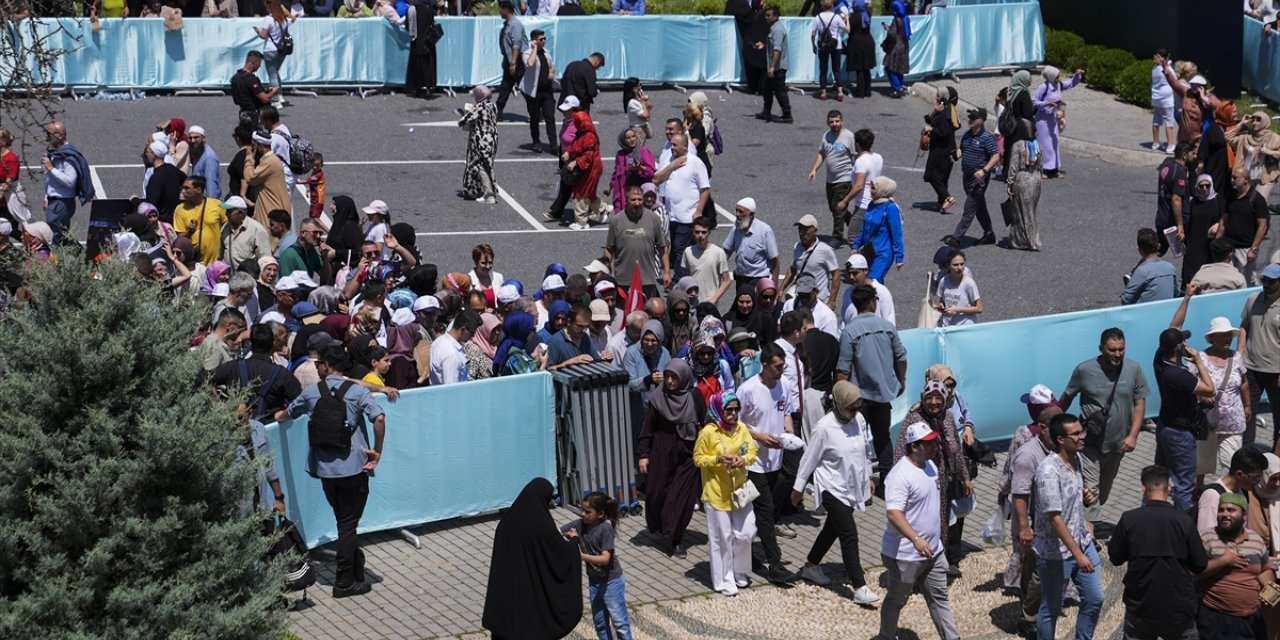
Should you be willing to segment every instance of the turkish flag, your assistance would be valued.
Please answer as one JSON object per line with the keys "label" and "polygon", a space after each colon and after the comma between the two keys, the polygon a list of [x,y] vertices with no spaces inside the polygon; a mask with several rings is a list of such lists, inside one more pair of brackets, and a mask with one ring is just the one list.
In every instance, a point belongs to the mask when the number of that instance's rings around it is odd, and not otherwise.
{"label": "turkish flag", "polygon": [[624,307],[624,317],[637,310],[643,310],[645,302],[640,266],[636,262],[632,277],[627,293],[627,298]]}

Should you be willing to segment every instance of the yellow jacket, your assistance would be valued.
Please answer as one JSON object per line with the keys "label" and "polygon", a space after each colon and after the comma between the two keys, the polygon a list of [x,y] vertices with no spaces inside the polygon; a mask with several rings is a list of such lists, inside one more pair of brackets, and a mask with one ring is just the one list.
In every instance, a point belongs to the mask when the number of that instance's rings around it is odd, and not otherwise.
{"label": "yellow jacket", "polygon": [[693,458],[696,466],[700,468],[703,487],[702,500],[717,510],[730,511],[734,509],[732,502],[732,492],[747,481],[747,472],[745,468],[731,470],[718,463],[717,457],[721,455],[739,455],[748,466],[755,461],[757,454],[757,445],[751,437],[745,425],[739,422],[731,434],[727,434],[717,424],[707,424],[700,432],[694,448]]}

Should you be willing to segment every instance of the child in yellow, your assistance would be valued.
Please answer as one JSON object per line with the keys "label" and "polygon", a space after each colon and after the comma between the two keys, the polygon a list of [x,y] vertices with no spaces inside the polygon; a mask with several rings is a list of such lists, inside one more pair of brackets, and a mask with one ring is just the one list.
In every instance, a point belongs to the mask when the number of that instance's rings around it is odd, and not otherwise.
{"label": "child in yellow", "polygon": [[713,396],[709,405],[711,420],[700,432],[694,448],[694,463],[701,471],[703,487],[702,497],[707,521],[713,587],[725,596],[735,596],[739,589],[750,585],[747,575],[751,567],[751,545],[756,533],[755,515],[750,504],[735,509],[732,499],[732,492],[748,482],[746,467],[756,461],[757,445],[738,418],[741,403],[732,391],[720,391]]}

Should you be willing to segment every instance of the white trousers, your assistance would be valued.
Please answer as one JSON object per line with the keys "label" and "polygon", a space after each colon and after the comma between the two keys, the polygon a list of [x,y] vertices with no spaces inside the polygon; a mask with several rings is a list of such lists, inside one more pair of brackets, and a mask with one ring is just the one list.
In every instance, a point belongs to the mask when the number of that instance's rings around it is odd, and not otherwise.
{"label": "white trousers", "polygon": [[705,502],[704,507],[707,522],[712,584],[715,590],[732,594],[737,592],[736,575],[745,576],[751,570],[751,545],[756,533],[756,524],[754,512],[751,506],[731,511],[720,511]]}

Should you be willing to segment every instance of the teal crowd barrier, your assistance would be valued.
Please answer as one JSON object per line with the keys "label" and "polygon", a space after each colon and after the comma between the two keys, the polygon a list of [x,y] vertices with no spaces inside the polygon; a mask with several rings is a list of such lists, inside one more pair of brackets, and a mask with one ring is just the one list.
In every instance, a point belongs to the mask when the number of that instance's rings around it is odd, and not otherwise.
{"label": "teal crowd barrier", "polygon": [[[1061,395],[1076,364],[1099,355],[1097,344],[1104,328],[1119,327],[1126,335],[1126,357],[1142,366],[1152,393],[1146,400],[1145,414],[1152,417],[1159,412],[1160,401],[1152,366],[1159,333],[1167,327],[1181,299],[1173,300],[938,329],[915,329],[899,332],[908,353],[907,389],[894,404],[894,423],[899,426],[911,405],[918,401],[926,367],[937,362],[948,365],[957,379],[959,392],[965,400],[974,418],[977,437],[988,442],[1010,438],[1017,427],[1030,421],[1026,410],[1018,398],[1035,384],[1042,383]],[[1188,343],[1197,349],[1208,345],[1202,336],[1212,317],[1225,316],[1237,327],[1246,297],[1258,289],[1199,295],[1191,301],[1184,327],[1193,333]],[[1070,410],[1079,413],[1078,401]]]}
{"label": "teal crowd barrier", "polygon": [[[66,18],[38,20],[37,33],[48,38],[47,47],[71,50],[57,62],[52,79],[57,85],[148,89],[225,88],[249,51],[263,44],[254,31],[259,19],[188,19],[179,31],[165,31],[159,18],[102,19],[98,31],[91,30],[88,20]],[[737,33],[732,18],[724,16],[595,16],[552,18],[520,17],[527,30],[546,30],[549,48],[558,69],[597,50],[606,55],[606,64],[598,73],[599,80],[618,81],[634,76],[650,82],[715,83],[737,82],[742,76]],[[911,78],[988,66],[1036,63],[1043,58],[1044,30],[1038,2],[1017,2],[936,9],[927,16],[912,16]],[[303,18],[290,27],[296,50],[284,63],[281,76],[286,85],[400,85],[404,80],[409,48],[407,31],[381,18],[349,19]],[[498,37],[502,22],[496,17],[440,19],[445,35],[438,45],[437,79],[441,86],[497,85],[501,77]],[[811,18],[782,18],[790,38],[790,82],[804,84],[817,82],[817,59],[810,42]],[[10,38],[29,38],[29,29],[23,23],[8,25]],[[876,16],[872,29],[877,42],[884,37],[886,16]],[[879,78],[883,70],[877,67],[872,76]]]}
{"label": "teal crowd barrier", "polygon": [[[386,414],[386,437],[382,457],[370,482],[370,493],[359,531],[363,533],[417,525],[509,506],[530,479],[539,476],[556,482],[554,401],[551,374],[537,373],[462,384],[405,391],[395,403],[378,396]],[[308,454],[307,417],[266,427],[276,454],[290,519],[296,521],[309,546],[336,540],[336,522],[318,479],[305,474],[305,464]]]}
{"label": "teal crowd barrier", "polygon": [[1242,71],[1242,79],[1243,83],[1265,98],[1274,102],[1280,102],[1280,32],[1265,33],[1262,22],[1244,15]]}

